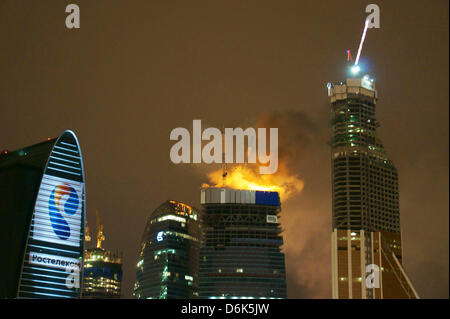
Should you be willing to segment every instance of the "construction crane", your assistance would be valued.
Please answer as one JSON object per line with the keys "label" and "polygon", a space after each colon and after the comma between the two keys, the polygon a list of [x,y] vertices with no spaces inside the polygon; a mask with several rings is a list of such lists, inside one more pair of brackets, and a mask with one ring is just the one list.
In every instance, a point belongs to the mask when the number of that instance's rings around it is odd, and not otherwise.
{"label": "construction crane", "polygon": [[86,242],[90,242],[91,240],[91,238],[89,230],[88,222],[86,221],[85,239]]}
{"label": "construction crane", "polygon": [[223,126],[222,129],[222,174],[223,184],[224,186],[226,182],[226,178],[228,174],[228,169],[227,164],[225,160],[225,146],[226,148],[225,141],[226,143],[225,136],[225,130]]}
{"label": "construction crane", "polygon": [[101,246],[103,240],[104,242],[105,238],[105,237],[103,233],[103,226],[100,222],[100,218],[98,212],[98,210],[96,210],[96,215],[97,233],[97,243],[96,247],[101,249],[102,248]]}

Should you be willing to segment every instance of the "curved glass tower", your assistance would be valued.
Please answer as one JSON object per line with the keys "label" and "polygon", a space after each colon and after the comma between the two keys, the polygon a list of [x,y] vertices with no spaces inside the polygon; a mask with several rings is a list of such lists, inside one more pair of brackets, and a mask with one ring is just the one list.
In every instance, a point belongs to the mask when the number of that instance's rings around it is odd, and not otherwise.
{"label": "curved glass tower", "polygon": [[199,215],[196,209],[184,203],[171,200],[159,206],[152,214],[147,222],[142,239],[140,255],[137,264],[136,280],[134,288],[134,297],[141,299],[177,299],[196,298],[198,294],[198,260],[201,235]]}
{"label": "curved glass tower", "polygon": [[81,273],[83,258],[85,211],[85,193],[83,165],[81,151],[75,134],[71,131],[66,131],[57,138],[12,152],[4,151],[0,157],[0,241],[7,244],[0,245],[0,255],[2,259],[0,270],[2,277],[0,281],[0,298],[79,298],[81,293]]}

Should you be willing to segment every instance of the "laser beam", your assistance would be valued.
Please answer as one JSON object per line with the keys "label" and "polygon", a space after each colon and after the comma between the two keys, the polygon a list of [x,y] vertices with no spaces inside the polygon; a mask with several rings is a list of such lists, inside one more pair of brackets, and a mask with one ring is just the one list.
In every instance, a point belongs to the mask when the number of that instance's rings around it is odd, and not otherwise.
{"label": "laser beam", "polygon": [[355,66],[357,66],[359,61],[360,56],[362,49],[362,48],[365,38],[368,27],[369,21],[369,19],[366,19],[365,21],[365,25],[361,40],[358,51],[357,56],[355,62]]}

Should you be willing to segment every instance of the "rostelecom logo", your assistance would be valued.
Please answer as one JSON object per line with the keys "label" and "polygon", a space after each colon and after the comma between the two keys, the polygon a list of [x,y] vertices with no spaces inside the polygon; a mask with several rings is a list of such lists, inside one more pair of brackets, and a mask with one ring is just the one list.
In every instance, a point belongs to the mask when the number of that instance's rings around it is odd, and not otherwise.
{"label": "rostelecom logo", "polygon": [[56,186],[52,191],[49,198],[49,215],[52,227],[54,232],[59,238],[63,240],[67,240],[70,236],[70,227],[65,217],[66,216],[70,216],[76,213],[79,206],[79,197],[75,189],[68,184],[64,183]]}

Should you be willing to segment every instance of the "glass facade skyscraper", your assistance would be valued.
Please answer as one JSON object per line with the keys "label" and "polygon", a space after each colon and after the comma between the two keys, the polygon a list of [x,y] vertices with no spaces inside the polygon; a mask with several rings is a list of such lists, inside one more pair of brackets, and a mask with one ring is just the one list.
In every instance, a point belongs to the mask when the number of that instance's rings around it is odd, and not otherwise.
{"label": "glass facade skyscraper", "polygon": [[348,78],[345,83],[330,85],[329,92],[332,104],[332,134],[331,145],[332,149],[333,203],[333,228],[357,230],[362,229],[373,231],[383,230],[395,233],[400,233],[399,195],[397,170],[394,164],[387,156],[386,151],[376,133],[376,129],[379,125],[375,117],[375,107],[378,96],[373,79],[366,75],[364,77]]}
{"label": "glass facade skyscraper", "polygon": [[2,277],[0,281],[0,298],[80,298],[81,292],[84,239],[85,205],[84,173],[81,151],[75,133],[67,131],[57,138],[12,152],[3,152],[0,157],[0,241],[5,244],[0,245],[0,255],[2,259],[0,266]]}
{"label": "glass facade skyscraper", "polygon": [[284,255],[280,248],[283,244],[282,231],[279,221],[280,207],[279,193],[270,192],[243,190],[237,190],[225,188],[203,188],[201,192],[201,198],[204,241],[200,253],[200,297],[214,299],[286,298],[286,283]]}
{"label": "glass facade skyscraper", "polygon": [[198,297],[198,260],[201,237],[200,226],[200,217],[196,209],[181,202],[170,200],[159,206],[152,214],[147,221],[142,239],[139,259],[137,263],[136,280],[134,288],[134,297],[141,299],[182,299]]}
{"label": "glass facade skyscraper", "polygon": [[[376,130],[379,124],[375,117],[375,108],[378,96],[374,80],[367,74],[361,75],[353,68],[345,82],[328,83],[328,93],[331,103],[331,121],[332,137],[330,142],[332,163],[332,281],[333,298],[416,298],[414,290],[410,284],[401,266],[402,258],[402,249],[400,227],[398,175],[395,165],[389,158],[381,141],[377,136]],[[379,269],[381,282],[378,288],[366,284],[366,272],[373,267]]]}

